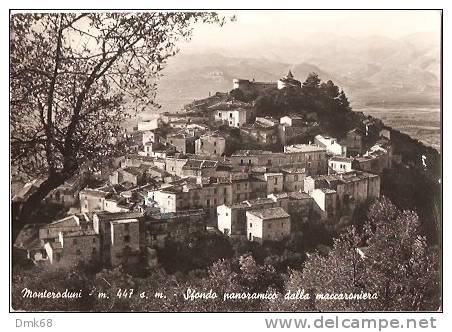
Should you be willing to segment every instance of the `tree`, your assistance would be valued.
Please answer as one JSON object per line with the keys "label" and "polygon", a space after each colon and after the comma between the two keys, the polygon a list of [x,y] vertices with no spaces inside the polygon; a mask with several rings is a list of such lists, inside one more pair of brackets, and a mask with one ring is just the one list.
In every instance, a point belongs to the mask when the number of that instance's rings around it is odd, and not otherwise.
{"label": "tree", "polygon": [[[318,310],[322,311],[335,310],[362,311],[409,311],[438,310],[440,301],[440,289],[439,256],[437,251],[427,245],[426,238],[419,235],[419,219],[413,211],[399,211],[387,198],[382,198],[370,206],[363,232],[358,232],[353,226],[335,240],[332,249],[325,255],[317,253],[311,254],[305,264],[303,271],[292,271],[285,285],[286,290],[296,291],[302,289],[311,294],[311,301],[279,301],[275,306],[276,310]],[[362,300],[315,300],[315,293],[359,294],[364,293],[371,295],[377,294],[377,298]]]}
{"label": "tree", "polygon": [[11,19],[10,57],[11,119],[11,155],[13,167],[33,178],[40,177],[45,179],[37,191],[30,196],[21,208],[20,219],[27,219],[42,199],[52,190],[74,175],[83,166],[97,169],[113,154],[115,140],[121,133],[121,123],[124,118],[153,104],[156,80],[168,57],[175,55],[177,51],[176,42],[181,39],[189,39],[192,33],[192,24],[199,21],[223,24],[225,20],[214,13],[198,12],[164,12],[124,13],[105,13],[15,14]]}
{"label": "tree", "polygon": [[317,74],[315,73],[310,73],[306,79],[302,84],[302,93],[306,96],[310,106],[312,107],[319,98],[320,90],[320,85],[321,81]]}

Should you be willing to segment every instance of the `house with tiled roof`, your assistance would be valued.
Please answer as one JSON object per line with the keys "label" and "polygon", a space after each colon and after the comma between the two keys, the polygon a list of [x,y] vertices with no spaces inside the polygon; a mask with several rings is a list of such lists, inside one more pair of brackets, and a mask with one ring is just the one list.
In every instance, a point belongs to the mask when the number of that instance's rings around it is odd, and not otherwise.
{"label": "house with tiled roof", "polygon": [[290,236],[291,228],[290,216],[282,207],[276,207],[274,208],[246,211],[247,227],[247,239],[250,241],[255,241],[261,243],[265,241],[280,241]]}

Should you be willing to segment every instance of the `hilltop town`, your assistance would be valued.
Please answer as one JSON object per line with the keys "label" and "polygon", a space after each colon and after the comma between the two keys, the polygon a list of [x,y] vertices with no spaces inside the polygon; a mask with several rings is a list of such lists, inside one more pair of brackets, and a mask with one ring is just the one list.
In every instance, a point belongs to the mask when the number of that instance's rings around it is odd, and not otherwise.
{"label": "hilltop town", "polygon": [[[145,263],[150,269],[159,265],[159,253],[170,241],[184,243],[194,234],[216,234],[230,240],[258,243],[290,241],[314,224],[336,232],[350,224],[357,208],[381,196],[381,173],[402,162],[402,157],[393,151],[392,130],[376,119],[355,113],[355,120],[342,137],[335,137],[329,129],[337,125],[324,126],[322,116],[307,107],[302,113],[281,110],[278,117],[260,113],[257,100],[247,100],[247,96],[258,94],[269,89],[296,92],[303,86],[290,71],[277,82],[261,82],[245,79],[233,79],[231,92],[214,94],[201,100],[196,100],[176,112],[160,114],[159,118],[138,122],[134,130],[116,139],[127,144],[127,153],[111,162],[111,167],[95,174],[86,174],[82,172],[53,191],[46,197],[46,203],[63,207],[66,215],[56,220],[39,220],[39,223],[25,225],[15,240],[15,253],[43,266],[73,266],[81,263],[95,263],[107,267]],[[24,186],[13,198],[14,203],[24,201],[41,182],[38,178]]]}

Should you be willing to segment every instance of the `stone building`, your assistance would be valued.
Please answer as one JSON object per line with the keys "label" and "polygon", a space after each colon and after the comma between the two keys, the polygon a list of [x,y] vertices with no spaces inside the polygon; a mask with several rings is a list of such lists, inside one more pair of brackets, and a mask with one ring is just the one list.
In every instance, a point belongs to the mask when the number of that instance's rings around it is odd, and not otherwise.
{"label": "stone building", "polygon": [[347,146],[339,143],[338,142],[336,138],[320,135],[316,135],[314,139],[314,144],[325,148],[327,152],[328,155],[335,156],[345,157],[347,154]]}
{"label": "stone building", "polygon": [[282,169],[283,179],[283,190],[286,192],[291,192],[301,190],[304,188],[304,179],[306,175],[306,170],[303,168],[287,167]]}
{"label": "stone building", "polygon": [[82,213],[104,211],[105,197],[109,194],[108,192],[96,189],[90,189],[86,188],[81,190],[79,194],[80,204],[80,209]]}
{"label": "stone building", "polygon": [[264,145],[267,144],[276,144],[278,141],[278,124],[270,119],[260,117],[256,117],[255,122],[251,124],[247,124],[241,127],[241,135],[243,139],[256,143]]}
{"label": "stone building", "polygon": [[[351,214],[357,206],[359,204],[369,199],[374,199],[380,197],[380,178],[378,175],[360,171],[352,171],[352,172],[330,175],[323,175],[312,177],[306,177],[304,184],[304,191],[312,196],[314,189],[329,189],[334,190],[337,197],[336,202],[336,207],[340,212],[340,214]],[[318,192],[320,198],[323,194]],[[329,192],[325,194],[331,194]]]}
{"label": "stone building", "polygon": [[314,205],[322,220],[323,219],[330,219],[335,218],[338,212],[337,209],[337,193],[335,190],[326,188],[318,188],[320,189],[315,189],[311,192],[311,196],[314,200],[316,204]]}
{"label": "stone building", "polygon": [[199,178],[197,183],[188,183],[173,186],[154,191],[152,198],[158,205],[162,213],[175,212],[183,210],[200,209],[204,209],[210,222],[214,223],[216,220],[216,205],[229,204],[233,202],[232,186],[230,179],[214,178]]}
{"label": "stone building", "polygon": [[305,123],[304,119],[300,116],[294,115],[287,115],[280,118],[280,124],[284,125],[288,127],[300,127],[304,125]]}
{"label": "stone building", "polygon": [[239,89],[245,92],[254,91],[258,92],[260,91],[264,91],[264,90],[277,88],[277,82],[261,82],[253,80],[243,79],[233,79],[233,89]]}
{"label": "stone building", "polygon": [[202,136],[196,140],[195,145],[195,154],[200,155],[213,155],[220,156],[224,155],[226,147],[226,139],[218,133],[207,134]]}
{"label": "stone building", "polygon": [[138,217],[134,219],[128,219],[110,220],[110,233],[111,237],[110,250],[110,264],[113,266],[130,263],[132,261],[137,261],[137,257],[140,253],[139,230],[139,222]]}
{"label": "stone building", "polygon": [[95,232],[99,234],[101,258],[102,263],[112,266],[135,261],[137,257],[137,251],[139,248],[139,219],[144,215],[139,212],[128,212],[110,213],[102,212],[93,215],[93,228]]}
{"label": "stone building", "polygon": [[247,167],[264,166],[277,171],[287,167],[298,168],[304,168],[309,175],[326,174],[327,172],[327,164],[326,149],[315,145],[300,144],[285,146],[284,149],[284,153],[275,153],[270,151],[258,150],[239,150],[230,156],[230,161],[233,166]]}
{"label": "stone building", "polygon": [[354,129],[349,131],[346,135],[345,144],[347,148],[347,156],[352,156],[352,157],[363,153],[365,148],[365,138],[364,140],[365,134],[361,129],[357,128]]}
{"label": "stone building", "polygon": [[185,154],[189,153],[191,154],[195,153],[195,146],[196,136],[190,134],[184,133],[175,133],[167,136],[167,143],[170,144],[174,146],[176,151]]}
{"label": "stone building", "polygon": [[246,230],[247,230],[246,223],[246,212],[250,210],[265,209],[276,207],[277,203],[271,198],[257,198],[259,199],[248,200],[240,203],[228,204],[222,204],[217,207],[217,229],[228,237],[247,239]]}
{"label": "stone building", "polygon": [[275,207],[275,208],[246,211],[247,225],[247,237],[249,241],[255,241],[261,243],[265,241],[280,241],[290,236],[291,227],[289,214],[280,207]]}
{"label": "stone building", "polygon": [[145,216],[140,226],[140,245],[143,246],[155,248],[163,248],[167,239],[178,242],[186,240],[187,238],[196,233],[203,233],[206,229],[206,215],[203,209],[199,209],[197,210],[189,210]]}
{"label": "stone building", "polygon": [[247,123],[247,119],[250,117],[246,113],[251,112],[246,109],[242,108],[237,108],[235,109],[215,109],[212,111],[214,116],[215,121],[220,121],[229,126],[239,128]]}
{"label": "stone building", "polygon": [[350,157],[344,157],[334,156],[336,157],[331,157],[328,161],[328,173],[331,174],[349,172],[353,170],[353,166],[355,159]]}

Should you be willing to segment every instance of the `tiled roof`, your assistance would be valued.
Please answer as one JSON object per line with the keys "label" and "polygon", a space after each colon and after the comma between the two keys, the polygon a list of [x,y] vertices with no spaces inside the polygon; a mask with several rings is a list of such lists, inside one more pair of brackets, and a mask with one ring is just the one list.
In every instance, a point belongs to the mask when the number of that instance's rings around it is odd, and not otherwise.
{"label": "tiled roof", "polygon": [[329,159],[330,161],[343,162],[352,162],[353,160],[353,158],[343,157],[338,156],[334,156]]}
{"label": "tiled roof", "polygon": [[97,213],[97,215],[100,220],[107,221],[111,221],[129,219],[134,219],[139,218],[143,216],[143,213],[139,212],[119,212],[113,213],[103,212],[99,212],[101,213]]}
{"label": "tiled roof", "polygon": [[272,208],[256,210],[246,212],[264,220],[274,219],[289,218],[289,214],[283,209],[280,207],[275,207],[277,208]]}
{"label": "tiled roof", "polygon": [[296,144],[292,145],[286,146],[284,148],[284,152],[287,153],[306,152],[321,152],[325,151],[326,153],[326,149],[324,147],[316,146],[318,145],[300,144]]}
{"label": "tiled roof", "polygon": [[239,150],[232,154],[232,156],[247,156],[260,155],[267,154],[271,154],[274,152],[262,150]]}

